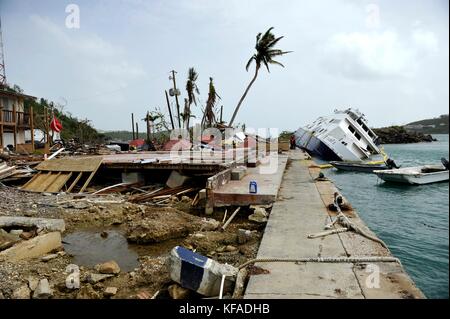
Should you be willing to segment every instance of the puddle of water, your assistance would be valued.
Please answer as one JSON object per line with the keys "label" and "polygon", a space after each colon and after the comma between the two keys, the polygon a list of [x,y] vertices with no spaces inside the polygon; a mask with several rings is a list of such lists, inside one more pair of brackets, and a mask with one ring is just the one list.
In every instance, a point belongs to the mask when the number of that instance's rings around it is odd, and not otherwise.
{"label": "puddle of water", "polygon": [[[157,244],[149,245],[141,245],[129,244],[121,231],[117,229],[82,229],[67,235],[63,238],[65,251],[73,256],[73,263],[84,266],[93,267],[97,264],[112,260],[116,261],[120,267],[122,271],[128,272],[139,266],[138,256],[146,256],[157,257],[169,253],[172,248],[179,244],[179,240],[172,240]],[[101,235],[101,231],[106,231],[108,235],[105,239]]]}

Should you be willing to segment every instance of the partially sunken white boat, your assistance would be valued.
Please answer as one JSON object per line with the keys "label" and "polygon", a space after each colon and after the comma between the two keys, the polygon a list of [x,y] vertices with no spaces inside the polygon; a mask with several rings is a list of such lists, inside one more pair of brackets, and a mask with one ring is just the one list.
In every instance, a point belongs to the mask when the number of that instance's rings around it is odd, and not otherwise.
{"label": "partially sunken white boat", "polygon": [[306,150],[310,153],[324,160],[333,161],[361,161],[369,159],[374,155],[380,154],[380,150],[378,146],[378,137],[369,126],[363,114],[358,110],[350,108],[342,111],[336,109],[333,115],[321,117],[312,123],[304,127],[300,128],[295,132],[296,146]]}
{"label": "partially sunken white boat", "polygon": [[420,185],[440,182],[449,181],[449,174],[448,161],[446,165],[429,165],[396,169],[388,170],[375,170],[374,173],[380,178],[387,182],[401,183],[405,184]]}

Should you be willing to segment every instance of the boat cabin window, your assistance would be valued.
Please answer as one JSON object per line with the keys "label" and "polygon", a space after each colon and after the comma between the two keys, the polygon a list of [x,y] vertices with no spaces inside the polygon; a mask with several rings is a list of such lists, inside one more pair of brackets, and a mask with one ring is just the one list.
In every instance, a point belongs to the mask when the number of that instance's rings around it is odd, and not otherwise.
{"label": "boat cabin window", "polygon": [[355,132],[355,134],[354,134],[357,139],[360,140],[361,140],[361,135],[359,133]]}
{"label": "boat cabin window", "polygon": [[350,125],[349,124],[348,129],[351,131],[349,132],[355,133],[355,129]]}

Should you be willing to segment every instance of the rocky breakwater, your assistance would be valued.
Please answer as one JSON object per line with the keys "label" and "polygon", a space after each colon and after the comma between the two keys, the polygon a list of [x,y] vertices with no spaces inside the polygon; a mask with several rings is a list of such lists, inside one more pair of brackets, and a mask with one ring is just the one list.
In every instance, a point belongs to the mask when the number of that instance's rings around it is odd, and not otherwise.
{"label": "rocky breakwater", "polygon": [[378,128],[373,130],[379,138],[379,144],[404,144],[409,143],[432,142],[437,140],[430,135],[406,130],[403,126],[389,126],[391,127]]}

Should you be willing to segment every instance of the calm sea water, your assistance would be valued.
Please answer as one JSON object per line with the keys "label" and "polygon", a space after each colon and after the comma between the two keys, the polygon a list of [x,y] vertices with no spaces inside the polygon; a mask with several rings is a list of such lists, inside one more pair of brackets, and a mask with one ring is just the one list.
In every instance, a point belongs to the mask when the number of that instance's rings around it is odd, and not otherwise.
{"label": "calm sea water", "polygon": [[[373,174],[346,172],[340,172],[335,169],[330,169],[323,172],[332,179],[345,197],[351,202],[367,225],[383,240],[387,243],[393,254],[401,260],[408,273],[428,298],[449,298],[449,182],[418,186],[396,185],[384,183]],[[385,151],[401,166],[413,166],[425,164],[439,164],[441,157],[449,158],[449,135],[434,135],[439,140],[433,143],[399,144],[384,145]]]}

